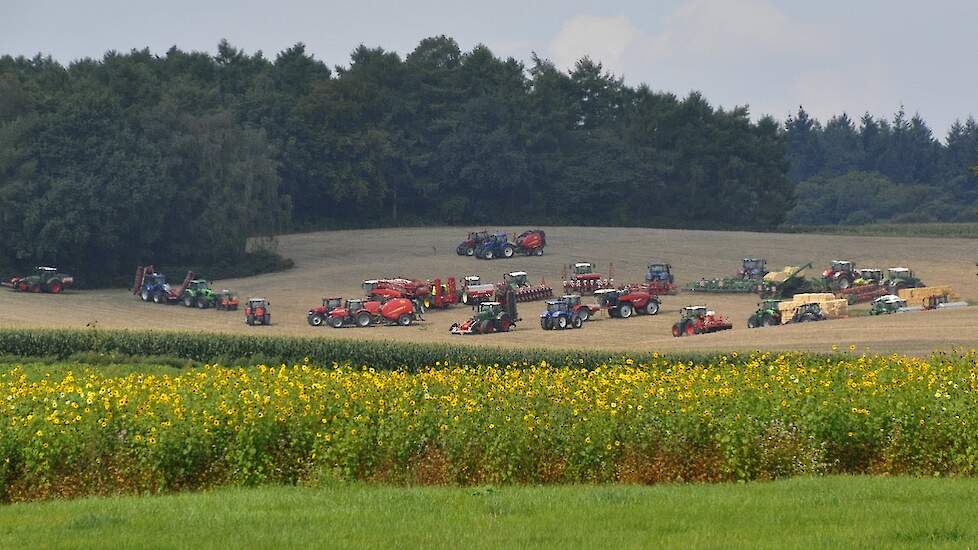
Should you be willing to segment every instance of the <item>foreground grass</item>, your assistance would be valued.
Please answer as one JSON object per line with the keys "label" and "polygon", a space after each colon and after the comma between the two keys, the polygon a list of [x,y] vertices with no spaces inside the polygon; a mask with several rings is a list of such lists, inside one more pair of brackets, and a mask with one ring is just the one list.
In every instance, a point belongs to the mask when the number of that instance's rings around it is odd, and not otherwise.
{"label": "foreground grass", "polygon": [[978,544],[978,480],[862,477],[797,478],[768,483],[704,485],[508,487],[502,488],[415,488],[345,485],[320,488],[268,487],[148,497],[93,498],[0,506],[0,548],[171,548],[384,547],[391,548],[434,547],[473,548],[512,547],[678,547],[825,548],[972,547]]}

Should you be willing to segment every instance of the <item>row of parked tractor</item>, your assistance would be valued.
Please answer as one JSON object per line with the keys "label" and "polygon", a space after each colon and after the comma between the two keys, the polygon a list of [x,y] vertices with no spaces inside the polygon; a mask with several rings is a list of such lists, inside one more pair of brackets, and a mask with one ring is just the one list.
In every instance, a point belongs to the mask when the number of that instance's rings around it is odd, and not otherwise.
{"label": "row of parked tractor", "polygon": [[457,255],[475,257],[481,259],[508,259],[517,255],[532,256],[542,256],[546,243],[546,236],[544,231],[539,229],[526,230],[511,240],[509,234],[504,232],[490,232],[486,231],[470,232],[466,238],[456,247]]}
{"label": "row of parked tractor", "polygon": [[[236,293],[227,289],[215,291],[206,279],[200,278],[192,271],[188,271],[179,285],[173,286],[168,282],[165,275],[156,271],[153,265],[137,266],[131,293],[144,302],[164,305],[181,304],[189,308],[206,309],[210,308],[226,311],[235,311],[239,309],[240,301]],[[260,296],[247,299],[245,306],[245,322],[249,325],[271,325],[270,303]]]}

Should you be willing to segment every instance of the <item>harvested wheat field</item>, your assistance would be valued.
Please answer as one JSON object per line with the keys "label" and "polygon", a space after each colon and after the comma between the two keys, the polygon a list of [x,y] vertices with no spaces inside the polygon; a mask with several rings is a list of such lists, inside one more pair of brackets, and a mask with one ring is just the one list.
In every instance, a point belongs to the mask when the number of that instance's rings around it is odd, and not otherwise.
{"label": "harvested wheat field", "polygon": [[[179,330],[462,343],[473,345],[568,348],[595,348],[626,351],[797,350],[825,351],[855,345],[859,351],[924,355],[933,351],[975,346],[978,341],[978,312],[973,308],[867,317],[868,305],[853,306],[848,319],[748,330],[745,323],[759,301],[756,295],[709,295],[685,293],[663,297],[663,308],[657,316],[610,319],[603,313],[579,330],[543,331],[537,319],[544,306],[542,302],[519,304],[522,321],[512,333],[475,336],[450,336],[450,324],[467,318],[470,310],[463,306],[425,313],[425,322],[409,327],[334,328],[308,326],[305,312],[325,295],[359,296],[361,280],[396,275],[418,278],[481,275],[484,281],[500,280],[503,271],[526,270],[532,281],[544,277],[559,293],[561,266],[572,261],[591,261],[602,274],[613,261],[616,283],[642,281],[648,260],[670,261],[679,284],[706,277],[734,274],[744,256],[766,257],[770,269],[813,262],[812,277],[833,259],[852,259],[860,267],[910,266],[928,285],[951,284],[963,300],[978,301],[978,279],[975,275],[976,240],[965,239],[840,236],[643,229],[554,227],[546,228],[548,245],[544,256],[487,261],[457,256],[454,250],[467,228],[390,229],[323,232],[280,236],[279,251],[297,262],[295,268],[286,272],[214,282],[214,288],[234,288],[242,298],[261,295],[271,301],[273,327],[246,327],[242,312],[225,312],[143,303],[125,289],[69,292],[61,296],[0,292],[0,327],[85,327]],[[682,305],[705,304],[733,321],[734,330],[674,339],[669,332]],[[183,274],[170,273],[171,281]]]}

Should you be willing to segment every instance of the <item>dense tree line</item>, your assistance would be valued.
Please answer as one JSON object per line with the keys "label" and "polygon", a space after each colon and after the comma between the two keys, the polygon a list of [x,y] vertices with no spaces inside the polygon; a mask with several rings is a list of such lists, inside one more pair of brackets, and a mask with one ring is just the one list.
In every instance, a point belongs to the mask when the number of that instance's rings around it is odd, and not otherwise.
{"label": "dense tree line", "polygon": [[450,37],[423,39],[407,57],[377,48],[357,47],[346,66],[331,69],[297,45],[269,59],[259,53],[247,54],[222,41],[216,55],[171,49],[160,57],[146,50],[82,60],[64,66],[46,57],[0,57],[0,232],[4,237],[0,264],[57,263],[93,278],[129,273],[138,260],[202,266],[246,253],[246,238],[292,229],[439,223],[474,225],[507,223],[775,227],[792,204],[783,133],[771,117],[752,122],[746,109],[718,110],[697,92],[681,98],[643,86],[631,87],[587,57],[566,73],[536,56],[530,65],[497,57],[482,45],[464,53]]}
{"label": "dense tree line", "polygon": [[974,221],[978,202],[978,173],[971,169],[978,160],[978,125],[973,118],[952,124],[943,142],[936,139],[924,120],[918,115],[910,117],[901,109],[889,120],[865,114],[857,123],[844,114],[833,117],[823,125],[800,108],[785,124],[790,164],[789,176],[796,185],[797,204],[784,221],[790,224],[823,224],[887,222]]}

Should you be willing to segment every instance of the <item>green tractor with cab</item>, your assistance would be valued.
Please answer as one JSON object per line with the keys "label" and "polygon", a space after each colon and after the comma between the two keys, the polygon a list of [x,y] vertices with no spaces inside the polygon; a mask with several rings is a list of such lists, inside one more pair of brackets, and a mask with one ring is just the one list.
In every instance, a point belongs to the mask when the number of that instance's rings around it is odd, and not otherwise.
{"label": "green tractor with cab", "polygon": [[217,295],[210,287],[208,281],[201,279],[195,279],[190,281],[185,290],[181,299],[183,304],[187,307],[196,307],[202,309],[208,308],[214,306],[218,299]]}
{"label": "green tractor with cab", "polygon": [[753,315],[751,315],[747,322],[748,328],[754,328],[775,326],[779,326],[782,321],[782,315],[779,308],[780,300],[772,299],[762,301],[758,304],[758,308]]}

